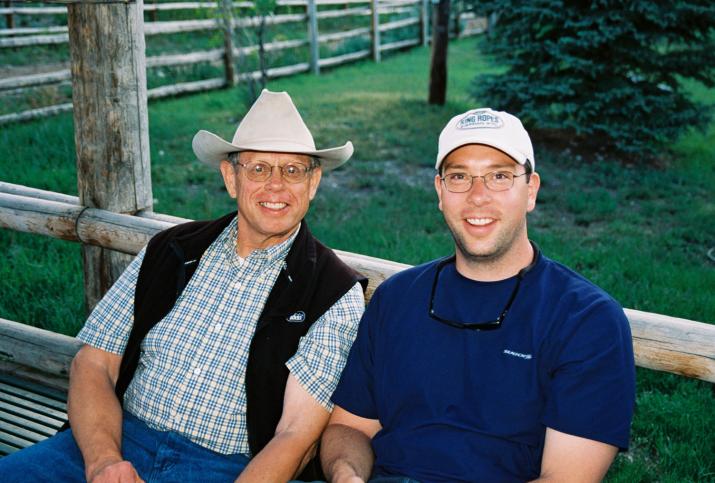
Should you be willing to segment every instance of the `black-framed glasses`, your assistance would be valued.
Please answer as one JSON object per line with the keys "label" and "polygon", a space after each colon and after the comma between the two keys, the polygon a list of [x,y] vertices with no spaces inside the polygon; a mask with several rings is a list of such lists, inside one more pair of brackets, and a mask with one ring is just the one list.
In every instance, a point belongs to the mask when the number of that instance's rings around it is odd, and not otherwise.
{"label": "black-framed glasses", "polygon": [[505,191],[511,189],[513,186],[515,178],[527,175],[530,173],[515,174],[510,171],[502,170],[490,172],[484,175],[471,175],[465,172],[452,172],[440,178],[448,191],[456,193],[463,193],[471,190],[475,178],[481,178],[489,190],[494,191]]}
{"label": "black-framed glasses", "polygon": [[441,316],[436,313],[434,307],[435,296],[440,273],[449,263],[454,263],[456,258],[454,255],[445,259],[438,264],[432,286],[428,311],[430,317],[442,323],[452,327],[460,329],[479,330],[494,330],[500,328],[516,297],[523,279],[527,272],[533,268],[538,260],[540,251],[536,244],[531,242],[534,252],[533,258],[529,265],[520,270],[516,277],[516,283],[504,308],[495,320],[483,322],[463,322],[455,321]]}
{"label": "black-framed glasses", "polygon": [[264,182],[271,178],[274,168],[278,169],[283,179],[288,183],[294,184],[299,183],[305,180],[314,168],[314,166],[309,166],[299,163],[288,163],[284,165],[272,165],[263,161],[255,161],[244,164],[237,161],[233,164],[239,166],[246,170],[246,174],[249,180],[259,182]]}

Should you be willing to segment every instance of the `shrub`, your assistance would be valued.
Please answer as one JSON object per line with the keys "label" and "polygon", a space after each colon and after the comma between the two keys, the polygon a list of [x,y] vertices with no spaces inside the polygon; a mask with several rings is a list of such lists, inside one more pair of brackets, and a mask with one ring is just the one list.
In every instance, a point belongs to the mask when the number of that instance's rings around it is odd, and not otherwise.
{"label": "shrub", "polygon": [[504,73],[476,76],[470,93],[481,102],[517,114],[532,132],[572,144],[589,151],[598,150],[641,161],[661,157],[680,134],[691,128],[703,128],[709,124],[712,107],[695,104],[684,92],[683,81],[690,78],[712,87],[715,80],[715,3],[709,1],[665,1],[631,0],[573,1],[539,0],[528,2],[509,0],[470,1],[479,13],[497,12],[498,20],[483,47],[506,69]]}

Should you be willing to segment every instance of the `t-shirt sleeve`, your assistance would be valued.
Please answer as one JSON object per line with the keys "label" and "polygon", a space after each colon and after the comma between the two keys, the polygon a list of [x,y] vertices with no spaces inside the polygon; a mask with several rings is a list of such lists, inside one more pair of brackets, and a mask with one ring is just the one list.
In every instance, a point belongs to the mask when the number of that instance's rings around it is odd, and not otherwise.
{"label": "t-shirt sleeve", "polygon": [[635,400],[635,369],[631,335],[628,321],[621,307],[612,300],[601,300],[582,310],[572,313],[569,322],[563,326],[556,340],[558,349],[554,355],[555,361],[551,370],[550,385],[542,421],[544,425],[558,431],[613,445],[625,451],[628,447],[629,435]]}
{"label": "t-shirt sleeve", "polygon": [[95,307],[77,336],[80,341],[91,346],[119,355],[123,354],[133,323],[134,298],[136,283],[145,252],[144,247]]}
{"label": "t-shirt sleeve", "polygon": [[352,347],[344,370],[339,383],[332,397],[333,402],[347,411],[363,418],[378,419],[378,415],[374,391],[374,360],[375,348],[373,344],[375,337],[375,331],[379,323],[380,287],[371,299],[359,325],[357,337]]}

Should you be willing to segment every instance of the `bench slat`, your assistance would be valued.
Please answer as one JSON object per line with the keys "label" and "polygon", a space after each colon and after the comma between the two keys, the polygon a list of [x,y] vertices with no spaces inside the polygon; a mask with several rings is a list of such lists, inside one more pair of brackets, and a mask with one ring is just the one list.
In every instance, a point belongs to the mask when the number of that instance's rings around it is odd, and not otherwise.
{"label": "bench slat", "polygon": [[61,411],[66,411],[66,402],[62,400],[53,399],[26,389],[5,383],[0,380],[0,392],[8,394],[54,409]]}
{"label": "bench slat", "polygon": [[3,433],[0,438],[4,438],[7,434],[28,441],[32,444],[46,439],[48,435],[39,433],[20,426],[12,422],[0,420],[0,424],[3,429]]}
{"label": "bench slat", "polygon": [[0,442],[0,456],[5,456],[9,454],[13,453],[21,448],[16,447],[11,445],[9,445],[1,441]]}
{"label": "bench slat", "polygon": [[44,417],[44,421],[38,422],[37,419],[43,416],[32,413],[27,413],[23,414],[23,410],[19,410],[13,406],[6,407],[5,403],[0,403],[0,421],[5,421],[29,429],[33,431],[48,436],[53,436],[62,425],[60,421]]}
{"label": "bench slat", "polygon": [[60,420],[60,419],[35,412],[14,404],[0,401],[0,415],[7,414],[9,418],[21,418],[31,424],[33,423],[45,427],[55,429],[59,429],[64,422],[64,419]]}
{"label": "bench slat", "polygon": [[65,403],[67,399],[67,391],[63,390],[59,390],[49,386],[39,383],[30,381],[17,376],[0,372],[0,382],[30,391],[35,394],[44,396],[50,399]]}
{"label": "bench slat", "polygon": [[64,412],[41,405],[6,393],[0,392],[0,400],[14,405],[18,407],[28,409],[34,412],[62,420],[66,419],[66,415]]}
{"label": "bench slat", "polygon": [[10,447],[16,448],[12,452],[22,449],[31,445],[35,442],[33,441],[27,440],[13,435],[8,433],[5,429],[4,424],[0,426],[0,442],[1,442]]}

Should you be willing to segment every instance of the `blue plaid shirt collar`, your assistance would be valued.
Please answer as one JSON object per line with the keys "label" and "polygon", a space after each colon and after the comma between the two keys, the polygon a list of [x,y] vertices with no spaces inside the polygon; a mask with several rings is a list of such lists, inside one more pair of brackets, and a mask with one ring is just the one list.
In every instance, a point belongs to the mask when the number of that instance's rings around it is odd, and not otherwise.
{"label": "blue plaid shirt collar", "polygon": [[[257,262],[260,266],[269,265],[277,261],[285,259],[300,229],[301,225],[300,222],[294,232],[283,242],[261,249],[254,250],[245,260]],[[238,232],[237,224],[238,216],[236,216],[231,222],[220,236],[222,239],[223,250],[227,259],[232,265],[236,266],[241,264],[242,260],[238,255],[236,251],[237,236]]]}

